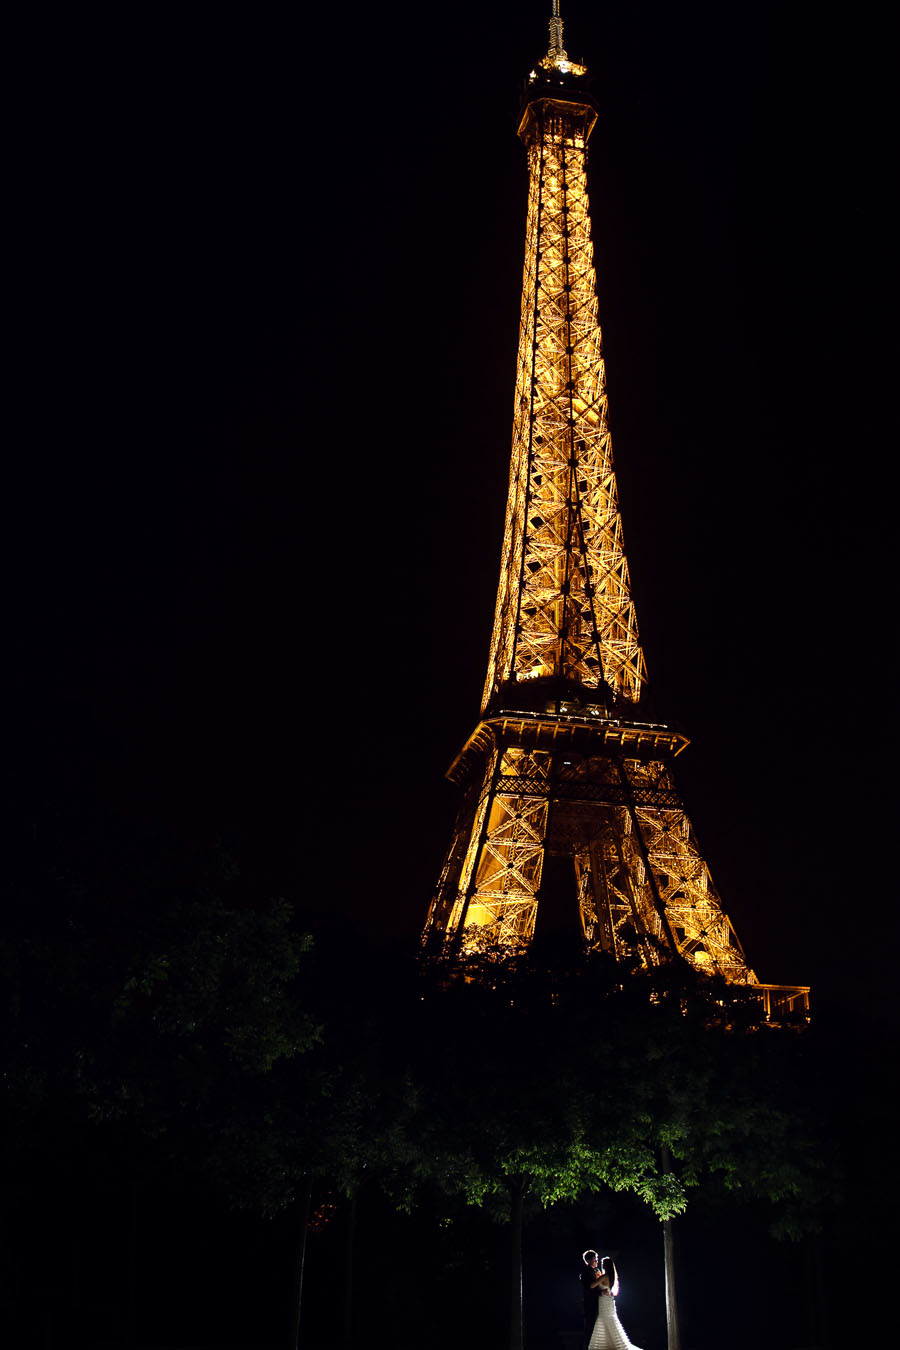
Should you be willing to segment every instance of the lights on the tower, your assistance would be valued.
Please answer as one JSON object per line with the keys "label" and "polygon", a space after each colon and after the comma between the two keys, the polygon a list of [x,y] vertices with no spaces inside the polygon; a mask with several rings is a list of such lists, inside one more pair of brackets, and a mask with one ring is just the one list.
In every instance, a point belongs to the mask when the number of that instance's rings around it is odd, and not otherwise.
{"label": "lights on the tower", "polygon": [[521,486],[510,494],[490,666],[484,700],[485,708],[508,680],[531,681],[553,674],[588,689],[609,688],[625,701],[638,703],[645,674],[622,539],[606,407],[605,375],[597,308],[584,153],[595,114],[590,104],[566,100],[563,111],[550,94],[528,104],[519,132],[531,152],[531,183],[513,447],[513,483]]}
{"label": "lights on the tower", "polygon": [[518,678],[519,681],[527,681],[549,676],[552,674],[551,668],[545,664],[537,664],[527,670],[519,673]]}
{"label": "lights on the tower", "polygon": [[[563,23],[559,9],[559,0],[552,0],[552,9],[549,24],[549,47],[546,55],[539,64],[543,69],[557,72],[564,75],[580,76],[586,74],[586,67],[569,60],[563,44]],[[536,77],[534,70],[529,78],[533,81]]]}
{"label": "lights on the tower", "polygon": [[491,911],[488,907],[482,904],[474,902],[470,904],[466,919],[467,926],[473,926],[481,928],[490,926],[494,921],[496,916]]}
{"label": "lights on the tower", "polygon": [[540,64],[547,69],[557,71],[565,75],[584,76],[587,72],[587,67],[569,60],[564,56],[551,59],[548,54]]}
{"label": "lights on the tower", "polygon": [[592,98],[566,77],[587,72],[566,57],[558,0],[553,0],[549,52],[532,74],[518,133],[529,151],[530,186],[509,494],[489,666],[480,722],[447,772],[467,792],[425,930],[430,941],[439,936],[449,950],[516,950],[532,941],[541,897],[544,858],[570,858],[584,939],[590,948],[652,966],[676,955],[696,969],[751,988],[764,998],[767,1016],[803,1014],[807,988],[759,985],[723,908],[674,783],[672,761],[689,743],[680,731],[636,717],[646,673],[635,617],[614,473],[588,205],[586,151],[597,114]]}

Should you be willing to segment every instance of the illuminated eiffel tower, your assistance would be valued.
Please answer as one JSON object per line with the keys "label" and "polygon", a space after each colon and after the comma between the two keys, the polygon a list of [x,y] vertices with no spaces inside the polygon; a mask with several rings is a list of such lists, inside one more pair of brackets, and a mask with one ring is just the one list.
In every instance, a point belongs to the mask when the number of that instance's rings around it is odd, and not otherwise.
{"label": "illuminated eiffel tower", "polygon": [[631,593],[608,426],[604,363],[597,307],[586,173],[587,146],[597,115],[582,67],[566,57],[557,0],[553,0],[549,51],[528,78],[518,133],[528,151],[530,182],[510,479],[499,586],[481,718],[447,773],[464,791],[451,846],[429,914],[424,941],[433,948],[518,947],[531,941],[544,909],[568,901],[589,946],[654,965],[677,954],[699,969],[758,989],[771,1014],[807,1007],[807,988],[759,985],[724,910],[673,780],[673,761],[689,742],[680,731],[641,715],[646,672]]}

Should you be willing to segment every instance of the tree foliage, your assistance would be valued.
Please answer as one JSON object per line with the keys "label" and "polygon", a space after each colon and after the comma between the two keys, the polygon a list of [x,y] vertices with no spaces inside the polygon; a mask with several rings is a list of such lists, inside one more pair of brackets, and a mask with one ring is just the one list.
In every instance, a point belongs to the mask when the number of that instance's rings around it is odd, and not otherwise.
{"label": "tree foliage", "polygon": [[[804,1060],[803,1033],[765,1026],[754,997],[675,965],[648,972],[629,970],[601,955],[568,957],[563,953],[537,949],[500,962],[492,952],[468,958],[453,973],[439,964],[428,1001],[428,1052],[417,1068],[428,1140],[423,1165],[446,1192],[464,1194],[471,1204],[498,1204],[502,1213],[509,1177],[524,1177],[533,1200],[545,1206],[604,1188],[634,1191],[663,1220],[685,1211],[691,1189],[701,1184],[768,1200],[779,1231],[796,1234],[814,1222],[814,1202],[822,1196],[823,1142],[806,1100],[806,1085],[796,1068]],[[447,1084],[466,1105],[462,1116],[448,1107]],[[662,1148],[673,1162],[662,1167]]]}
{"label": "tree foliage", "polygon": [[364,1187],[376,1187],[409,1213],[427,1197],[456,1218],[471,1205],[514,1227],[530,1212],[608,1190],[634,1193],[662,1220],[683,1213],[693,1194],[763,1201],[777,1234],[794,1237],[818,1227],[837,1202],[843,1160],[831,1150],[829,1122],[840,1104],[833,1090],[832,1060],[814,1031],[767,1027],[755,999],[675,964],[646,973],[595,955],[543,946],[518,954],[483,951],[455,961],[376,951],[335,923],[301,921],[292,905],[247,893],[221,849],[184,848],[172,841],[74,817],[46,821],[13,857],[10,916],[0,942],[7,1007],[2,1046],[7,1117],[23,1139],[36,1122],[76,1115],[117,1131],[122,1150],[136,1134],[153,1139],[160,1155],[211,1178],[233,1204],[271,1216],[317,1185],[353,1197]]}

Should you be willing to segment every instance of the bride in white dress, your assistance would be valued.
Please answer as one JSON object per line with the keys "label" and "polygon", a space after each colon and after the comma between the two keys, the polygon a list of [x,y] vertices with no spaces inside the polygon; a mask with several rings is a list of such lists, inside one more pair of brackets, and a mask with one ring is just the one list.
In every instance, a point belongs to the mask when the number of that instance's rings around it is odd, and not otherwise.
{"label": "bride in white dress", "polygon": [[599,1265],[599,1290],[598,1313],[587,1350],[638,1350],[629,1339],[617,1316],[615,1299],[619,1291],[619,1283],[615,1265],[610,1257],[603,1257]]}

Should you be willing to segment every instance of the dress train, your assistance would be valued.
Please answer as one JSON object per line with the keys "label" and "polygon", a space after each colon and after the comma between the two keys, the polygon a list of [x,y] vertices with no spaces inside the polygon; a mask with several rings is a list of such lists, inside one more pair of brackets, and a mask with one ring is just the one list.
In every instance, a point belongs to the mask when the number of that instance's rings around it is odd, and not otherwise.
{"label": "dress train", "polygon": [[612,1296],[604,1295],[599,1300],[597,1317],[589,1343],[588,1350],[639,1350],[629,1339],[617,1316],[615,1300]]}

